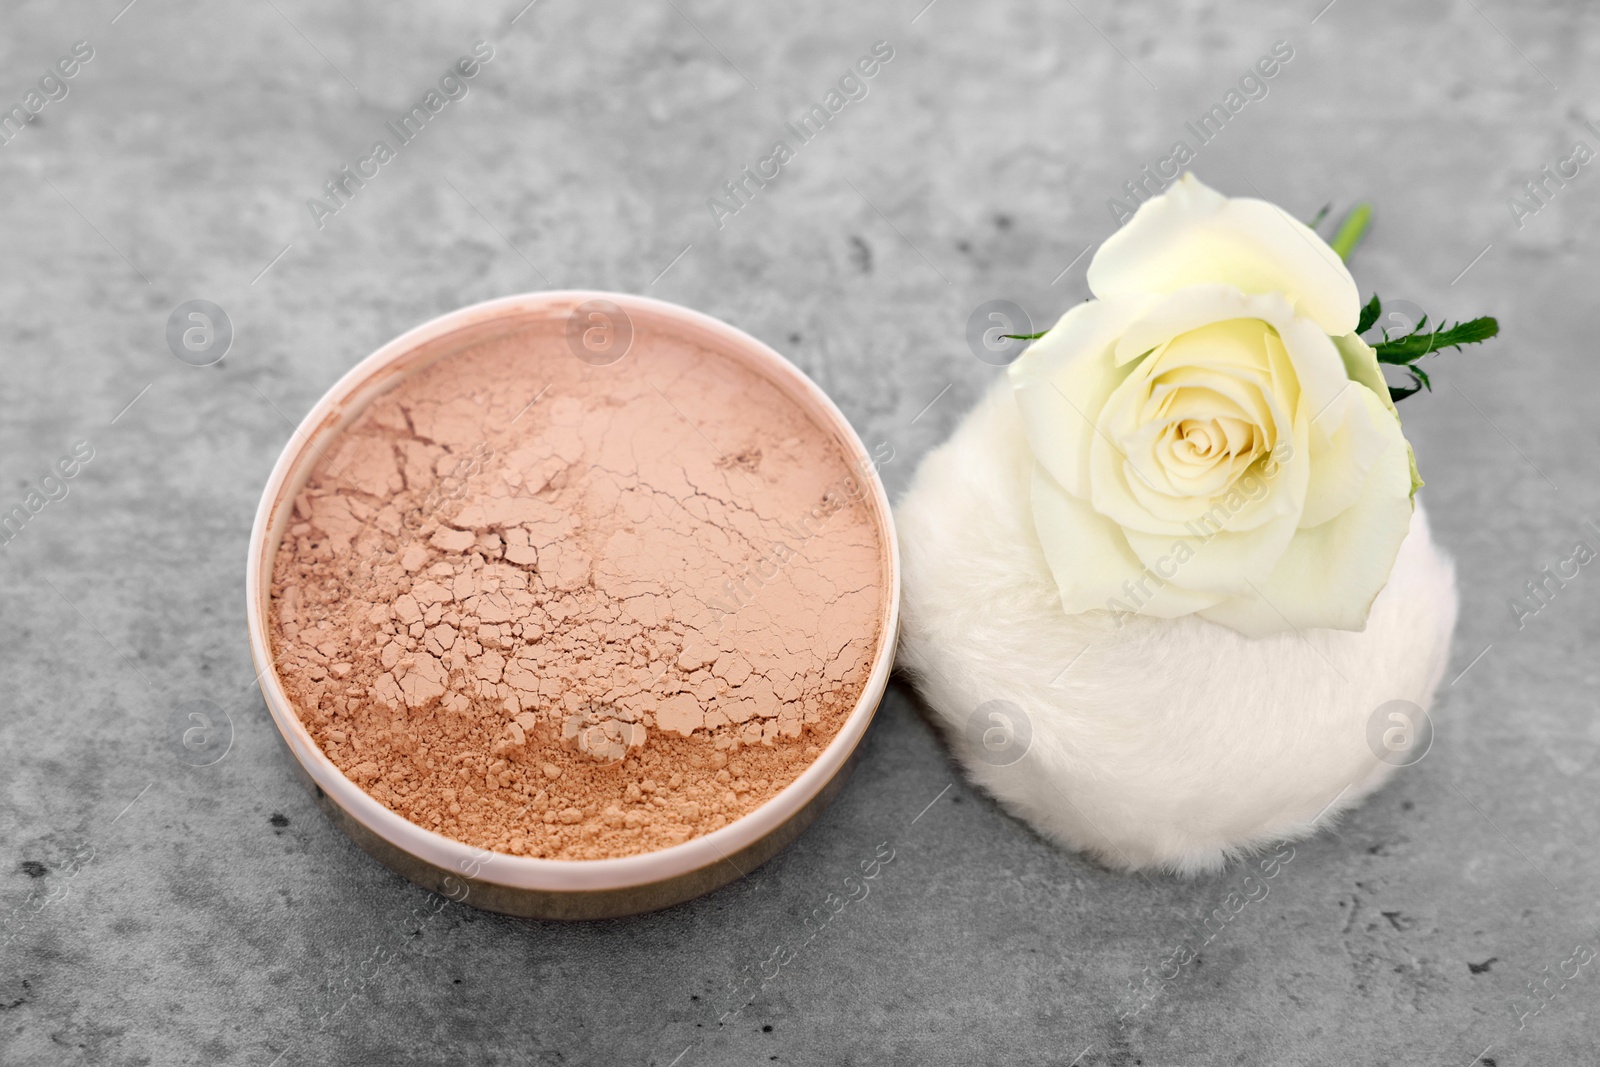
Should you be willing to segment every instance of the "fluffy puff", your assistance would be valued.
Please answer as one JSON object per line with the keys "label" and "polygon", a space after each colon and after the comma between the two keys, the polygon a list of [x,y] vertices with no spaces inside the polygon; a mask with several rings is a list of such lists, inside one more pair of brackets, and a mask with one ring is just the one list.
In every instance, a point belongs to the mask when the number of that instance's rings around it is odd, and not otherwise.
{"label": "fluffy puff", "polygon": [[971,779],[1045,836],[1123,870],[1160,869],[1187,875],[1219,869],[1231,856],[1314,832],[1383,784],[1395,767],[1377,757],[1369,736],[1384,704],[1401,699],[1427,709],[1444,671],[1457,609],[1453,564],[1433,544],[1420,501],[1390,577],[1361,632],[1307,630],[1254,639],[1194,616],[1170,620],[1136,615],[1118,625],[1106,611],[1066,615],[1032,523],[1028,492],[1033,463],[1010,384],[1002,378],[967,417],[951,439],[926,457],[895,511],[904,569],[899,664],[909,671]]}

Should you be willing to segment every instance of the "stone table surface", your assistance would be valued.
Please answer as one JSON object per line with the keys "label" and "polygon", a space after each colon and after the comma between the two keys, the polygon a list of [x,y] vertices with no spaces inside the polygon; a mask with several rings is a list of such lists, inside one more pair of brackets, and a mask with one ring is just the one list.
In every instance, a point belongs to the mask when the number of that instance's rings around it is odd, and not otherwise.
{"label": "stone table surface", "polygon": [[[1594,302],[1599,181],[1591,164],[1529,197],[1522,184],[1600,146],[1600,9],[1573,2],[1312,0],[1148,5],[900,0],[892,4],[745,5],[709,0],[481,4],[24,0],[4,15],[0,107],[38,107],[0,146],[0,510],[45,500],[0,556],[0,1062],[7,1064],[591,1063],[632,1064],[1559,1064],[1595,1061],[1596,938],[1599,579],[1584,569],[1531,617],[1510,607],[1542,569],[1596,544]],[[1377,222],[1352,264],[1360,284],[1450,318],[1498,313],[1501,341],[1437,360],[1436,390],[1405,403],[1437,536],[1458,561],[1462,610],[1430,755],[1315,839],[1134,1018],[1138,988],[1238,884],[1243,868],[1191,881],[1113,874],[1043,841],[966,784],[905,681],[892,684],[846,792],[798,844],[746,878],[690,904],[628,920],[559,926],[446,906],[377,865],[331,825],[300,783],[255,688],[245,629],[242,563],[259,491],[295,423],[348,367],[401,330],[469,302],[524,290],[585,287],[641,292],[709,311],[774,344],[832,394],[868,444],[893,448],[883,475],[894,492],[1000,371],[973,357],[964,331],[980,302],[1008,297],[1044,323],[1086,295],[1086,253],[1118,225],[1112,204],[1280,41],[1293,55],[1190,164],[1209,184],[1301,213],[1371,197]],[[480,40],[493,52],[467,88],[335,210],[307,206]],[[206,368],[180,362],[165,342],[168,315],[191,298],[220,305],[235,331],[227,357]],[[785,130],[880,40],[894,56],[812,142]],[[193,699],[225,710],[232,747],[208,767],[175,756],[173,710]],[[810,937],[803,923],[882,842],[896,852],[872,891]],[[734,213],[707,201],[783,139],[794,157]],[[74,447],[93,454],[69,483],[42,482]],[[81,60],[69,81],[46,78],[78,41]]]}

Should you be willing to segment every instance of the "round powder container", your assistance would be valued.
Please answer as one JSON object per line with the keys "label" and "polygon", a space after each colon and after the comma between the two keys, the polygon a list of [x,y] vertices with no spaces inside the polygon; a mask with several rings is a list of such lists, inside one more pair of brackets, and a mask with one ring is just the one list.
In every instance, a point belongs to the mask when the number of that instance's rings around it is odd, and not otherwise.
{"label": "round powder container", "polygon": [[252,652],[274,722],[324,808],[365,850],[415,883],[478,907],[530,917],[580,919],[629,915],[681,902],[738,878],[794,840],[841,788],[888,679],[897,628],[898,568],[890,508],[872,458],[829,398],[781,356],[744,333],[700,313],[646,298],[595,292],[547,292],[499,299],[446,314],[391,341],[347,373],[308,414],[271,473],[253,528],[246,579]]}

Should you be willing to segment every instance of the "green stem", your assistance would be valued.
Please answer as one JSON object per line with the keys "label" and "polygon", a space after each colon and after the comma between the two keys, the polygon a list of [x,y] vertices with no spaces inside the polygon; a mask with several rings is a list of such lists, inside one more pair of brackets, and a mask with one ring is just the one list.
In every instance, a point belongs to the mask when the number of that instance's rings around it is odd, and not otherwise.
{"label": "green stem", "polygon": [[1370,224],[1372,212],[1371,203],[1361,201],[1344,218],[1330,243],[1333,250],[1346,262],[1362,239]]}

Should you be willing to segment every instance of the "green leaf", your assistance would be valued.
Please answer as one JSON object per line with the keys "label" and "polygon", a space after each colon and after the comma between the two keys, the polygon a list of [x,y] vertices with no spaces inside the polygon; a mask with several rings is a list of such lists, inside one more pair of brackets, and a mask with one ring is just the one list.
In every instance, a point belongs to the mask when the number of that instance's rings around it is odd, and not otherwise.
{"label": "green leaf", "polygon": [[1381,315],[1382,306],[1379,298],[1375,293],[1370,301],[1362,309],[1357,326],[1354,332],[1359,335],[1364,333],[1371,328]]}
{"label": "green leaf", "polygon": [[1387,338],[1372,347],[1380,363],[1408,366],[1423,357],[1438,351],[1486,341],[1498,334],[1498,324],[1496,318],[1485,316],[1454,325],[1424,332],[1427,322],[1426,316],[1412,333],[1393,339]]}
{"label": "green leaf", "polygon": [[1307,224],[1308,227],[1315,231],[1324,220],[1331,210],[1331,202],[1324,205]]}
{"label": "green leaf", "polygon": [[1421,391],[1421,386],[1417,385],[1409,388],[1405,388],[1388,386],[1391,402],[1397,402]]}
{"label": "green leaf", "polygon": [[[1407,387],[1389,387],[1390,402],[1396,402],[1425,389],[1432,391],[1429,374],[1418,366],[1416,362],[1426,356],[1448,349],[1485,341],[1499,334],[1496,318],[1486,316],[1456,324],[1430,329],[1428,316],[1423,315],[1416,327],[1406,334],[1391,339],[1386,329],[1382,340],[1372,346],[1373,356],[1379,363],[1405,367],[1411,378],[1411,385]],[[1376,296],[1362,311],[1361,322],[1369,328],[1381,313],[1381,305]]]}
{"label": "green leaf", "polygon": [[1407,366],[1407,370],[1411,377],[1412,384],[1411,388],[1403,388],[1389,387],[1391,402],[1403,399],[1420,391],[1425,388],[1431,392],[1431,382],[1427,373],[1415,366]]}
{"label": "green leaf", "polygon": [[1034,340],[1041,338],[1049,332],[1048,330],[1037,333],[1022,335],[1007,334],[999,336],[1003,339]]}

